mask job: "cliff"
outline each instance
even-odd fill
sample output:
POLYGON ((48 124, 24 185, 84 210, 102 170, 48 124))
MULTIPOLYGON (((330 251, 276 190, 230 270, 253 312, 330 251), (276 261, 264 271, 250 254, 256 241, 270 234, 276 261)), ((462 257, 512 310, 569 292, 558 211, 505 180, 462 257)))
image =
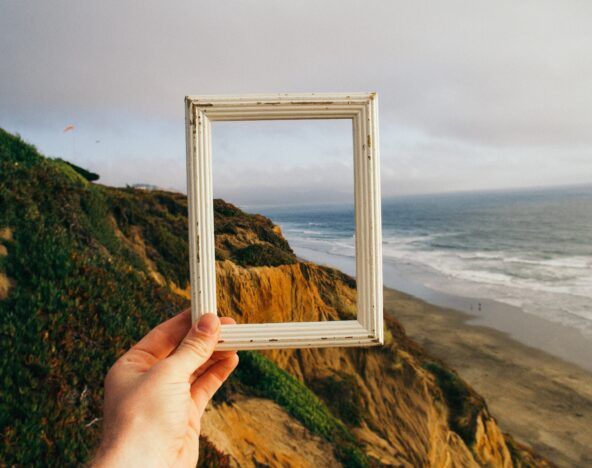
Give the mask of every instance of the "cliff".
MULTIPOLYGON (((99 437, 103 377, 114 360, 150 328, 188 305, 187 203, 183 194, 106 187, 93 183, 80 168, 41 156, 33 147, 0 129, 0 375, 3 397, 0 401, 0 429, 3 439, 0 460, 1 465, 71 465, 85 462, 93 451, 99 437)), ((385 347, 370 349, 289 350, 241 353, 241 365, 205 414, 200 466, 541 466, 546 462, 502 434, 483 399, 442 362, 408 339, 395 317, 386 316, 385 347)), ((297 260, 278 227, 265 217, 248 214, 218 199, 215 203, 215 220, 219 313, 235 317, 239 323, 272 321, 335 320, 352 317, 355 312, 355 281, 337 270, 297 260)))

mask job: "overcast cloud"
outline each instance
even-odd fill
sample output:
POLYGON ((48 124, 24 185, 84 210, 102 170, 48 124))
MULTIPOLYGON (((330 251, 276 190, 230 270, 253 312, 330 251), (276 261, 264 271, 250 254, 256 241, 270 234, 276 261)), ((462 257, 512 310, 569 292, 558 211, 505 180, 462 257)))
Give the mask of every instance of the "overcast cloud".
MULTIPOLYGON (((185 190, 183 97, 188 94, 213 94, 268 92, 379 91, 380 104, 383 195, 592 182, 592 3, 583 1, 411 2, 383 1, 175 1, 96 2, 0 0, 0 126, 36 144, 46 154, 65 157, 100 173, 105 184, 145 182, 185 190), (62 134, 63 127, 73 122, 75 133, 62 134)), ((350 190, 351 148, 340 125, 315 130, 304 124, 291 129, 256 125, 252 132, 240 127, 220 128, 215 137, 216 193, 239 203, 266 203, 271 195, 278 202, 337 197, 350 190), (269 165, 275 149, 280 156, 277 167, 269 165), (270 136, 269 155, 261 150, 270 136)))

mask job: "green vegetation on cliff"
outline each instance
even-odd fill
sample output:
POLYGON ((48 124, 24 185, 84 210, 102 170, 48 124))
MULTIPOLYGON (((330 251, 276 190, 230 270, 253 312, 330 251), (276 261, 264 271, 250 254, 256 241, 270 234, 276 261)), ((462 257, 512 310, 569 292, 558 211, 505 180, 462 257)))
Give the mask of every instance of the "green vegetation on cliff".
POLYGON ((322 436, 327 440, 336 444, 336 456, 345 466, 358 467, 368 466, 369 461, 357 442, 345 425, 315 395, 298 380, 285 371, 281 369, 257 352, 242 352, 240 360, 241 364, 233 376, 232 380, 237 380, 243 389, 252 394, 273 400, 289 412, 294 417, 315 434, 322 436))
MULTIPOLYGON (((11 288, 6 298, 0 300, 0 381, 2 385, 0 404, 0 431, 3 441, 0 457, 0 465, 59 466, 77 465, 89 460, 99 438, 103 378, 114 360, 155 325, 188 306, 187 301, 174 293, 166 286, 150 280, 145 258, 118 236, 117 229, 132 238, 136 230, 146 244, 146 255, 162 276, 183 286, 188 279, 186 198, 180 194, 111 188, 89 183, 89 178, 64 161, 45 158, 19 138, 0 130, 0 229, 10 230, 10 239, 0 239, 8 254, 0 256, 0 273, 10 280, 11 288)), ((336 453, 344 460, 363 465, 365 457, 347 430, 306 387, 257 353, 245 354, 235 381, 245 380, 244 387, 277 401, 310 429, 335 443, 336 453)), ((244 213, 226 202, 216 200, 217 255, 244 265, 293 263, 296 257, 268 219, 244 213), (267 256, 247 255, 244 251, 254 245, 262 251, 268 248, 267 256)), ((224 466, 229 462, 204 440, 202 444, 202 466, 224 466)))
MULTIPOLYGON (((189 305, 186 299, 173 291, 184 288, 188 283, 187 202, 184 194, 108 187, 92 183, 98 176, 62 160, 45 158, 32 146, 0 129, 0 378, 1 388, 0 409, 0 466, 70 466, 84 464, 94 452, 100 434, 103 379, 112 362, 151 328, 189 305)), ((360 351, 341 356, 341 360, 357 359, 353 372, 336 372, 332 375, 298 379, 278 367, 272 360, 256 352, 242 353, 240 366, 214 404, 231 403, 234 393, 272 399, 311 432, 331 443, 336 458, 346 466, 364 466, 378 463, 355 432, 371 426, 375 434, 382 434, 384 428, 375 427, 366 413, 360 384, 368 377, 367 358, 372 352, 360 351)), ((221 199, 215 202, 216 257, 244 267, 292 265, 299 262, 277 226, 264 216, 248 214, 221 199)), ((388 342, 383 349, 371 351, 386 358, 390 367, 382 375, 408 374, 410 381, 419 381, 414 367, 394 362, 399 352, 411 356, 433 375, 439 400, 444 400, 449 426, 472 448, 475 436, 475 416, 487 410, 484 403, 462 380, 411 342, 395 320, 386 316, 388 342)), ((318 300, 345 318, 352 318, 334 286, 354 288, 353 280, 337 270, 325 268, 318 300)), ((205 438, 200 445, 200 466, 229 466, 230 459, 205 438)), ((523 463, 522 448, 513 443, 512 450, 515 465, 523 463)), ((305 276, 314 268, 309 264, 298 265, 305 276)), ((403 428, 415 434, 414 421, 403 428)), ((410 446, 404 439, 400 446, 410 446)))
POLYGON ((479 407, 484 404, 482 399, 473 394, 463 381, 452 371, 441 364, 436 362, 431 361, 425 363, 424 367, 434 375, 449 408, 449 423, 451 428, 458 433, 469 447, 475 442, 475 433, 479 407))
POLYGON ((96 445, 101 423, 95 419, 101 415, 102 383, 106 371, 117 357, 151 328, 186 305, 178 296, 148 281, 135 254, 120 243, 108 221, 109 206, 104 187, 91 184, 68 165, 39 156, 33 147, 2 131, 0 137, 0 228, 10 229, 11 240, 2 240, 8 254, 1 258, 1 272, 9 279, 12 286, 7 297, 0 301, 0 381, 3 387, 0 402, 0 429, 3 440, 0 465, 38 466, 79 464, 87 460, 96 445))

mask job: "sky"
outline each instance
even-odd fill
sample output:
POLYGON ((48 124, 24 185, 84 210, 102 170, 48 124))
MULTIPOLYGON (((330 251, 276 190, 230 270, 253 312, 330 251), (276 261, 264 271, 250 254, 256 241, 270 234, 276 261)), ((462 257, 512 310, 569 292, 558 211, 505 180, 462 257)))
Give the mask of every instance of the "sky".
MULTIPOLYGON (((0 0, 0 127, 19 134, 49 156, 59 156, 101 174, 101 182, 111 185, 148 183, 183 192, 186 188, 183 96, 191 94, 378 91, 383 196, 454 191, 592 183, 592 2, 582 1, 356 1, 155 1, 151 0, 115 2, 0 0), (67 124, 75 124, 74 132, 62 133, 67 124)), ((351 124, 346 121, 214 123, 214 193, 238 204, 257 204, 338 201, 352 193, 351 124)))

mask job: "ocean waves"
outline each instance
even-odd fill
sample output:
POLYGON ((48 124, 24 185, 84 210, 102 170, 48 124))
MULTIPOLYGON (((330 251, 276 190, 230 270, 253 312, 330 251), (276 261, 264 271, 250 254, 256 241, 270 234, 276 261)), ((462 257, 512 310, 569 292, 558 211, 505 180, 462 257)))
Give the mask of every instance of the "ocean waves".
MULTIPOLYGON (((431 289, 472 298, 486 298, 520 307, 526 312, 574 327, 592 335, 592 188, 579 190, 549 190, 535 193, 472 194, 449 196, 407 198, 383 203, 383 260, 402 274, 431 289)), ((293 247, 349 258, 355 257, 352 209, 333 209, 329 212, 303 210, 270 215, 279 224, 293 247)))

